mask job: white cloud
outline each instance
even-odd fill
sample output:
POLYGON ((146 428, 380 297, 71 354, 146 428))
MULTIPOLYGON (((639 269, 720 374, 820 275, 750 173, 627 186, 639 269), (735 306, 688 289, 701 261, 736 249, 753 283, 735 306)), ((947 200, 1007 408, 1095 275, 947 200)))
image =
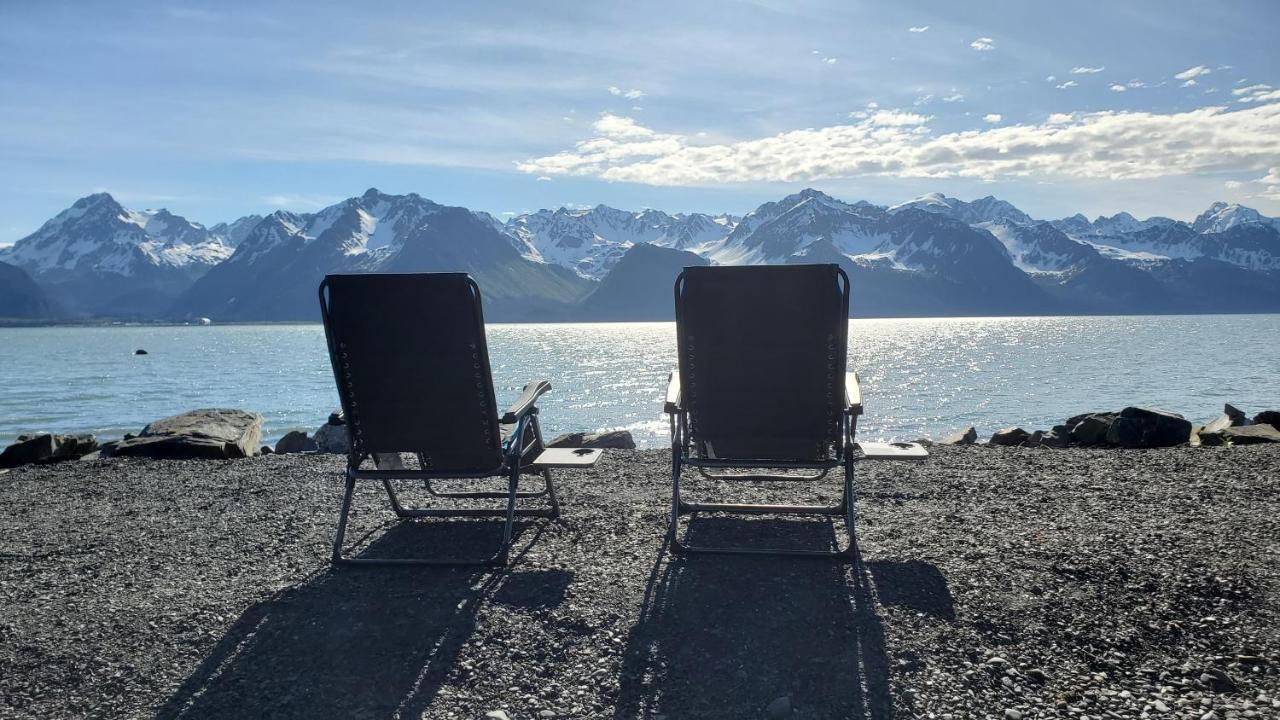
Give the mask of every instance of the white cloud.
POLYGON ((1270 90, 1271 86, 1264 84, 1257 84, 1232 90, 1232 95, 1239 96, 1249 94, 1253 94, 1262 91, 1270 90))
POLYGON ((609 86, 607 89, 610 94, 616 96, 620 96, 623 91, 616 86, 609 86))
POLYGON ((970 47, 979 51, 988 51, 994 48, 994 42, 992 38, 986 37, 981 37, 970 43, 970 47))
POLYGON ((1146 87, 1146 83, 1137 79, 1134 79, 1127 82, 1126 84, 1128 88, 1139 88, 1146 87))
POLYGON ((963 102, 965 98, 964 94, 956 93, 942 98, 943 102, 950 103, 959 102, 963 102))
POLYGON ((1242 183, 1238 181, 1232 180, 1224 182, 1224 186, 1229 189, 1237 189, 1241 187, 1242 183))
POLYGON ((1120 84, 1113 84, 1108 88, 1114 92, 1125 92, 1128 88, 1124 85, 1120 84))
POLYGON ((638 89, 623 90, 616 86, 609 86, 607 89, 611 95, 623 97, 629 99, 638 99, 643 97, 647 94, 638 89))
POLYGON ((1056 76, 1052 75, 1050 75, 1046 77, 1046 81, 1049 82, 1053 82, 1056 80, 1056 76))
POLYGON ((993 124, 1001 122, 1002 118, 1002 115, 994 113, 983 115, 983 120, 988 123, 993 124))
POLYGON ((1063 83, 1055 86, 1058 89, 1067 89, 1073 87, 1075 87, 1079 84, 1073 80, 1068 80, 1063 83))
POLYGON ((908 28, 908 31, 912 33, 923 33, 929 30, 930 26, 927 25, 923 26, 913 26, 908 28))
POLYGON ((1105 66, 1092 67, 1086 66, 1078 66, 1071 69, 1070 74, 1095 74, 1105 70, 1105 66))
POLYGON ((1180 80, 1189 80, 1212 72, 1207 66, 1199 65, 1187 69, 1174 75, 1174 78, 1180 80))
POLYGON ((548 182, 553 181, 551 177, 544 175, 536 177, 536 181, 543 182, 548 182))
POLYGON ((919 96, 913 101, 913 105, 918 107, 930 103, 934 98, 934 94, 924 94, 926 95, 919 96))
POLYGON ((831 57, 825 57, 821 60, 827 64, 834 64, 837 62, 837 58, 831 57))
POLYGON ((1239 97, 1238 102, 1242 103, 1265 102, 1280 100, 1280 90, 1273 89, 1268 85, 1262 85, 1260 84, 1241 89, 1233 90, 1233 94, 1239 97))
MULTIPOLYGON (((1263 103, 1235 110, 1216 106, 1175 113, 1111 111, 1056 114, 1041 124, 1009 125, 934 135, 925 116, 899 110, 880 110, 845 124, 722 143, 700 144, 694 136, 658 132, 638 125, 633 119, 607 115, 596 122, 597 135, 563 152, 517 163, 518 170, 535 175, 570 175, 667 186, 715 185, 732 182, 800 182, 847 177, 972 178, 986 180, 1017 178, 1049 181, 1066 178, 1109 179, 1157 178, 1202 173, 1235 173, 1268 170, 1265 184, 1280 177, 1280 103, 1263 103)), ((1280 194, 1280 181, 1271 188, 1280 194)))

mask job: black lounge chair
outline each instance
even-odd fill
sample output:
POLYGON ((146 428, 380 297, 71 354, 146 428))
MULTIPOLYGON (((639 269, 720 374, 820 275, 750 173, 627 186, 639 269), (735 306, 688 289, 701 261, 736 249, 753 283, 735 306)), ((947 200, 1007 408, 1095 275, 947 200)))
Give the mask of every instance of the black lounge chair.
POLYGON ((671 426, 673 492, 669 533, 673 551, 796 555, 851 559, 854 551, 854 436, 862 405, 856 374, 846 372, 849 284, 847 275, 836 265, 686 267, 674 284, 679 369, 671 374, 665 406, 671 426), (850 545, 836 551, 737 547, 693 547, 679 538, 680 515, 701 512, 845 516, 850 545), (838 467, 844 472, 841 502, 830 506, 685 502, 681 495, 682 467, 694 467, 707 479, 757 481, 817 481, 838 467), (786 471, 772 474, 713 472, 727 469, 786 471))
POLYGON ((403 564, 507 564, 515 516, 557 517, 559 509, 550 469, 532 463, 543 449, 536 400, 551 388, 547 380, 528 383, 517 401, 501 415, 496 409, 479 288, 466 273, 421 273, 413 274, 338 274, 326 276, 318 291, 329 352, 349 438, 346 484, 332 556, 334 563, 403 564), (381 480, 395 512, 402 519, 421 517, 503 517, 501 543, 493 554, 475 559, 398 559, 343 557, 343 543, 356 480, 381 480), (460 499, 506 499, 505 508, 469 508, 403 507, 391 480, 421 480, 432 497, 460 499), (505 491, 441 491, 432 486, 432 480, 504 477, 509 481, 505 491), (375 456, 404 452, 417 454, 419 469, 405 469, 375 456), (521 474, 541 474, 543 488, 533 493, 517 489, 521 474), (545 508, 517 508, 518 499, 545 498, 545 508))

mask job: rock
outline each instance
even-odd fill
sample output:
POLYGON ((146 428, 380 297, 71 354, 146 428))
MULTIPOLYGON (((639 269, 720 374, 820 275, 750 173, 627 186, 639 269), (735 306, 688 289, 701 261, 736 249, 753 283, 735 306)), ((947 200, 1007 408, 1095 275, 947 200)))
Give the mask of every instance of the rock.
POLYGON ((1205 685, 1215 692, 1223 693, 1234 692, 1237 690, 1237 686, 1233 679, 1223 671, 1217 668, 1211 668, 1200 675, 1199 680, 1205 685))
POLYGON ((1232 418, 1224 414, 1204 426, 1198 432, 1202 434, 1209 433, 1209 434, 1216 433, 1224 429, 1233 425, 1232 418))
POLYGON ((1154 709, 1162 713, 1169 711, 1169 708, 1162 700, 1156 699, 1153 704, 1154 709))
POLYGON ((1039 443, 1042 447, 1057 448, 1066 448, 1070 443, 1070 434, 1055 429, 1063 427, 1056 425, 1054 429, 1043 433, 1039 443))
POLYGON ((493 710, 485 713, 485 718, 496 720, 511 720, 508 714, 502 710, 493 710))
POLYGON ((1042 443, 1047 431, 1037 430, 1032 432, 1023 445, 1030 447, 1039 447, 1042 443))
POLYGON ((1021 711, 1014 709, 1006 709, 1004 712, 1004 718, 1007 720, 1022 720, 1023 715, 1021 711))
POLYGON ((940 441, 940 444, 947 445, 971 445, 975 443, 978 437, 976 430, 972 425, 962 431, 958 431, 947 436, 940 441))
POLYGON ((629 431, 621 430, 614 430, 597 433, 579 432, 560 435, 546 445, 550 448, 564 447, 579 448, 633 449, 637 448, 629 431))
POLYGON ((147 350, 143 349, 139 349, 135 350, 134 355, 147 355, 149 354, 147 350))
POLYGON ((126 439, 103 447, 112 456, 122 456, 173 459, 228 459, 248 457, 257 453, 261 445, 262 416, 255 413, 231 409, 200 409, 162 419, 147 425, 136 438, 126 439))
POLYGON ((1073 441, 1082 445, 1096 445, 1103 444, 1106 440, 1109 429, 1116 418, 1116 413, 1096 413, 1076 417, 1080 418, 1074 423, 1069 420, 1067 424, 1071 426, 1070 436, 1073 441))
POLYGON ((1218 433, 1233 445, 1239 445, 1280 442, 1280 431, 1269 424, 1252 424, 1247 426, 1230 427, 1223 430, 1218 433))
POLYGON ((317 442, 307 435, 307 433, 300 431, 290 431, 277 442, 274 449, 275 453, 280 454, 317 451, 318 447, 317 442))
POLYGON ((1181 416, 1167 411, 1130 406, 1124 409, 1112 423, 1107 432, 1106 438, 1108 443, 1127 448, 1147 448, 1176 446, 1189 442, 1192 428, 1191 423, 1181 416))
POLYGON ((787 696, 782 696, 769 703, 765 710, 767 716, 776 719, 789 717, 792 713, 791 697, 787 696))
POLYGON ((10 468, 37 462, 54 462, 75 459, 98 450, 99 446, 96 437, 90 434, 69 435, 45 433, 19 435, 14 443, 0 452, 0 468, 10 468))
POLYGON ((260 454, 265 455, 270 454, 274 454, 274 451, 272 447, 267 445, 263 445, 260 450, 260 454))
POLYGON ((332 425, 345 425, 345 417, 343 411, 340 409, 332 412, 328 418, 327 424, 332 425))
POLYGON ((1232 426, 1243 426, 1251 424, 1251 422, 1244 412, 1228 403, 1224 405, 1223 411, 1226 416, 1230 418, 1232 426))
POLYGON ((318 452, 344 454, 348 452, 348 437, 346 425, 326 424, 316 430, 312 438, 318 452))
POLYGON ((101 451, 94 451, 84 455, 79 458, 80 461, 85 462, 95 461, 101 459, 102 457, 101 451))
POLYGON ((538 718, 551 719, 558 717, 555 712, 551 710, 542 710, 538 712, 538 718))
POLYGON ((1254 416, 1253 423, 1258 424, 1268 424, 1280 431, 1280 411, 1274 410, 1267 410, 1261 412, 1254 416))
POLYGON ((1030 435, 1023 429, 1016 427, 1012 427, 996 431, 992 436, 989 442, 991 445, 1006 446, 1017 446, 1022 444, 1029 439, 1030 435))

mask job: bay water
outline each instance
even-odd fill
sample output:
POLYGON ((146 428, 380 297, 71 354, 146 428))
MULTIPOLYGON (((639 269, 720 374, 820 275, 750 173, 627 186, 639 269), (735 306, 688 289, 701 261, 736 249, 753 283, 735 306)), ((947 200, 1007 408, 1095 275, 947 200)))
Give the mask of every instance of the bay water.
MULTIPOLYGON (((861 376, 866 414, 859 424, 859 438, 883 440, 935 438, 972 424, 984 435, 1006 426, 1046 429, 1073 414, 1142 405, 1174 410, 1197 422, 1211 420, 1228 401, 1250 412, 1280 408, 1280 315, 903 319, 850 321, 850 364, 861 376)), ((256 411, 266 417, 264 439, 271 442, 291 429, 314 431, 338 405, 321 325, 275 325, 0 328, 0 447, 25 431, 94 432, 103 440, 138 431, 152 420, 194 408, 227 407, 256 411)), ((667 375, 676 363, 674 323, 605 323, 597 324, 496 324, 487 330, 499 406, 513 401, 526 381, 548 378, 554 389, 539 403, 547 437, 575 430, 627 429, 641 447, 665 447, 668 429, 661 408, 667 375)))

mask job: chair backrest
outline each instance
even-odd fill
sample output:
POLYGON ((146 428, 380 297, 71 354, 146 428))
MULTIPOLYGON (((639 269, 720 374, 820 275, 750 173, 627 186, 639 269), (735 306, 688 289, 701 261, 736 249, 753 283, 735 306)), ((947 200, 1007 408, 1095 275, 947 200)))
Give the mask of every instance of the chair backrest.
POLYGON ((685 268, 675 284, 677 335, 683 406, 687 409, 690 437, 696 454, 702 458, 776 460, 807 462, 828 460, 840 452, 847 342, 849 283, 846 273, 833 265, 715 266, 685 268))
POLYGON ((333 370, 351 441, 351 458, 356 461, 369 452, 412 452, 421 454, 428 470, 447 472, 486 471, 500 467, 503 461, 479 287, 466 273, 416 273, 408 274, 336 274, 327 276, 320 286, 320 302, 333 370))

